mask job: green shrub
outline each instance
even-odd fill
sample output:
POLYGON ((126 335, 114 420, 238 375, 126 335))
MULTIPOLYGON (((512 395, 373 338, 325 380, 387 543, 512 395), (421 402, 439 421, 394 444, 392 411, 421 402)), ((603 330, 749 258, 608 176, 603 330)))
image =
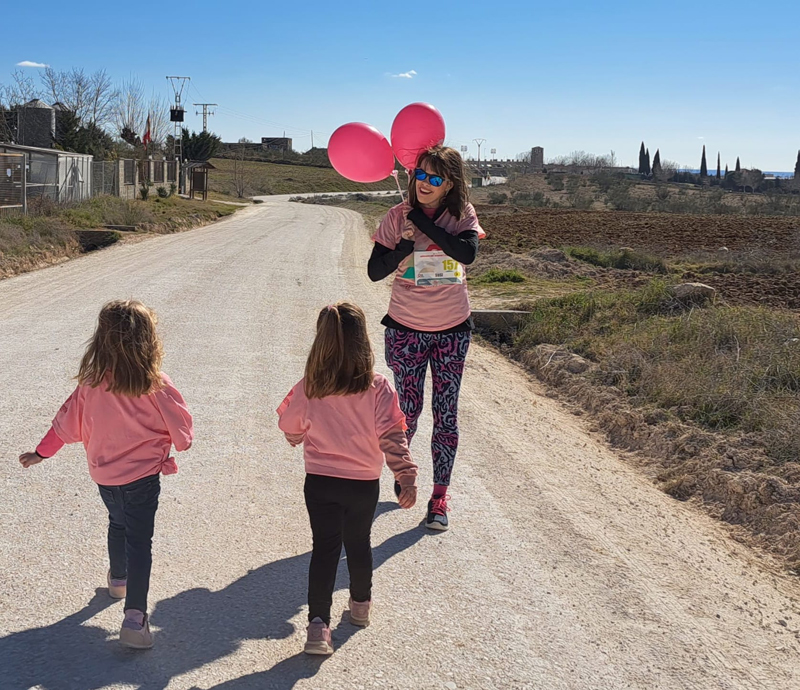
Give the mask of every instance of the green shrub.
POLYGON ((565 252, 575 258, 590 264, 603 267, 660 273, 664 274, 668 272, 667 266, 663 259, 657 256, 625 248, 607 251, 602 251, 588 247, 566 247, 565 252))
POLYGON ((158 186, 156 189, 157 194, 159 198, 168 198, 170 195, 166 187, 162 186, 158 186))
POLYGON ((488 195, 488 202, 491 204, 505 204, 508 200, 508 194, 502 192, 492 191, 488 195))

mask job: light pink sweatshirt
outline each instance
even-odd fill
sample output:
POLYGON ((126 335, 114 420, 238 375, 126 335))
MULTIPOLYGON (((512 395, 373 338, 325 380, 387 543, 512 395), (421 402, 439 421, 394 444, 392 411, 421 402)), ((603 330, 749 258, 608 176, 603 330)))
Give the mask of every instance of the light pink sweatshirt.
POLYGON ((105 383, 95 387, 79 385, 63 405, 53 420, 52 427, 35 451, 44 457, 51 457, 66 443, 82 442, 86 451, 91 478, 99 485, 120 486, 157 473, 172 474, 177 472, 177 466, 170 454, 172 444, 179 451, 187 450, 193 441, 193 422, 186 403, 167 375, 162 372, 163 388, 153 394, 131 397, 107 392, 105 383))
POLYGON ((372 385, 363 393, 308 399, 305 394, 304 379, 295 385, 277 410, 279 417, 279 427, 293 446, 303 442, 306 473, 355 480, 373 480, 379 478, 385 460, 401 486, 415 486, 418 468, 411 457, 405 434, 405 417, 400 408, 397 394, 390 382, 383 375, 375 373, 372 385))

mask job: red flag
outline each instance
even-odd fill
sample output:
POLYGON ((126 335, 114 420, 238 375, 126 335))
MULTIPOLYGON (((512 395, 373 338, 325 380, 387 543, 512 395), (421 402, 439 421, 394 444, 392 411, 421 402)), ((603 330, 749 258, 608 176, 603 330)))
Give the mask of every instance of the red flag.
POLYGON ((151 141, 151 121, 150 114, 148 114, 146 125, 146 130, 144 135, 142 139, 142 145, 146 148, 151 141))

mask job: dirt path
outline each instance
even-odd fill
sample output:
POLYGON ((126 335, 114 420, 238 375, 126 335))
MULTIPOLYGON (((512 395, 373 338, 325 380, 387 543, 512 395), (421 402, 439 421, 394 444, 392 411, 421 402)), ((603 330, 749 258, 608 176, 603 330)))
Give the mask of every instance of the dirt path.
MULTIPOLYGON (((206 228, 115 248, 0 283, 0 434, 7 452, 0 474, 0 685, 4 688, 90 689, 95 688, 528 688, 800 688, 798 661, 799 585, 728 539, 718 524, 661 493, 598 440, 514 365, 478 346, 470 352, 461 405, 462 442, 454 476, 451 532, 431 535, 420 526, 424 508, 397 510, 386 475, 374 531, 376 612, 372 626, 361 631, 338 619, 348 600, 342 571, 334 601, 335 654, 324 662, 301 655, 310 532, 302 500, 302 454, 283 443, 272 412, 301 373, 318 308, 337 299, 355 299, 370 315, 380 368, 383 372, 379 321, 387 303, 387 286, 370 284, 363 268, 371 245, 358 215, 341 209, 270 201, 206 228), (180 474, 164 478, 156 532, 151 607, 158 646, 147 654, 130 654, 113 643, 122 611, 101 589, 106 569, 102 504, 87 474, 81 448, 72 447, 26 473, 17 467, 16 454, 38 440, 65 395, 100 305, 109 298, 138 296, 160 312, 167 354, 164 367, 185 395, 195 415, 198 437, 192 450, 179 459, 180 474)), ((428 411, 412 449, 421 465, 424 492, 431 484, 428 411)))

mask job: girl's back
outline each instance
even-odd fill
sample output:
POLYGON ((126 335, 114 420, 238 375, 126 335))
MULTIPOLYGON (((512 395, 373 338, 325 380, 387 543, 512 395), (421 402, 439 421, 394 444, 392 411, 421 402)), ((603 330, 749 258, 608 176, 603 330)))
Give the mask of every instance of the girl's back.
POLYGON ((349 479, 368 480, 379 478, 384 461, 384 455, 380 445, 380 438, 393 428, 404 424, 404 416, 400 409, 396 393, 386 377, 376 373, 370 386, 366 391, 344 395, 330 395, 320 398, 307 398, 305 390, 305 377, 294 387, 278 409, 280 428, 285 432, 302 434, 304 441, 304 452, 306 472, 349 479))
POLYGON ((119 485, 128 483, 163 470, 166 474, 175 471, 174 463, 168 463, 171 444, 179 451, 187 450, 192 440, 192 419, 185 402, 167 375, 161 372, 162 388, 150 394, 131 396, 109 391, 107 381, 97 386, 79 385, 60 409, 53 421, 53 428, 59 439, 66 443, 82 442, 86 450, 90 474, 95 482, 102 485, 119 485))

